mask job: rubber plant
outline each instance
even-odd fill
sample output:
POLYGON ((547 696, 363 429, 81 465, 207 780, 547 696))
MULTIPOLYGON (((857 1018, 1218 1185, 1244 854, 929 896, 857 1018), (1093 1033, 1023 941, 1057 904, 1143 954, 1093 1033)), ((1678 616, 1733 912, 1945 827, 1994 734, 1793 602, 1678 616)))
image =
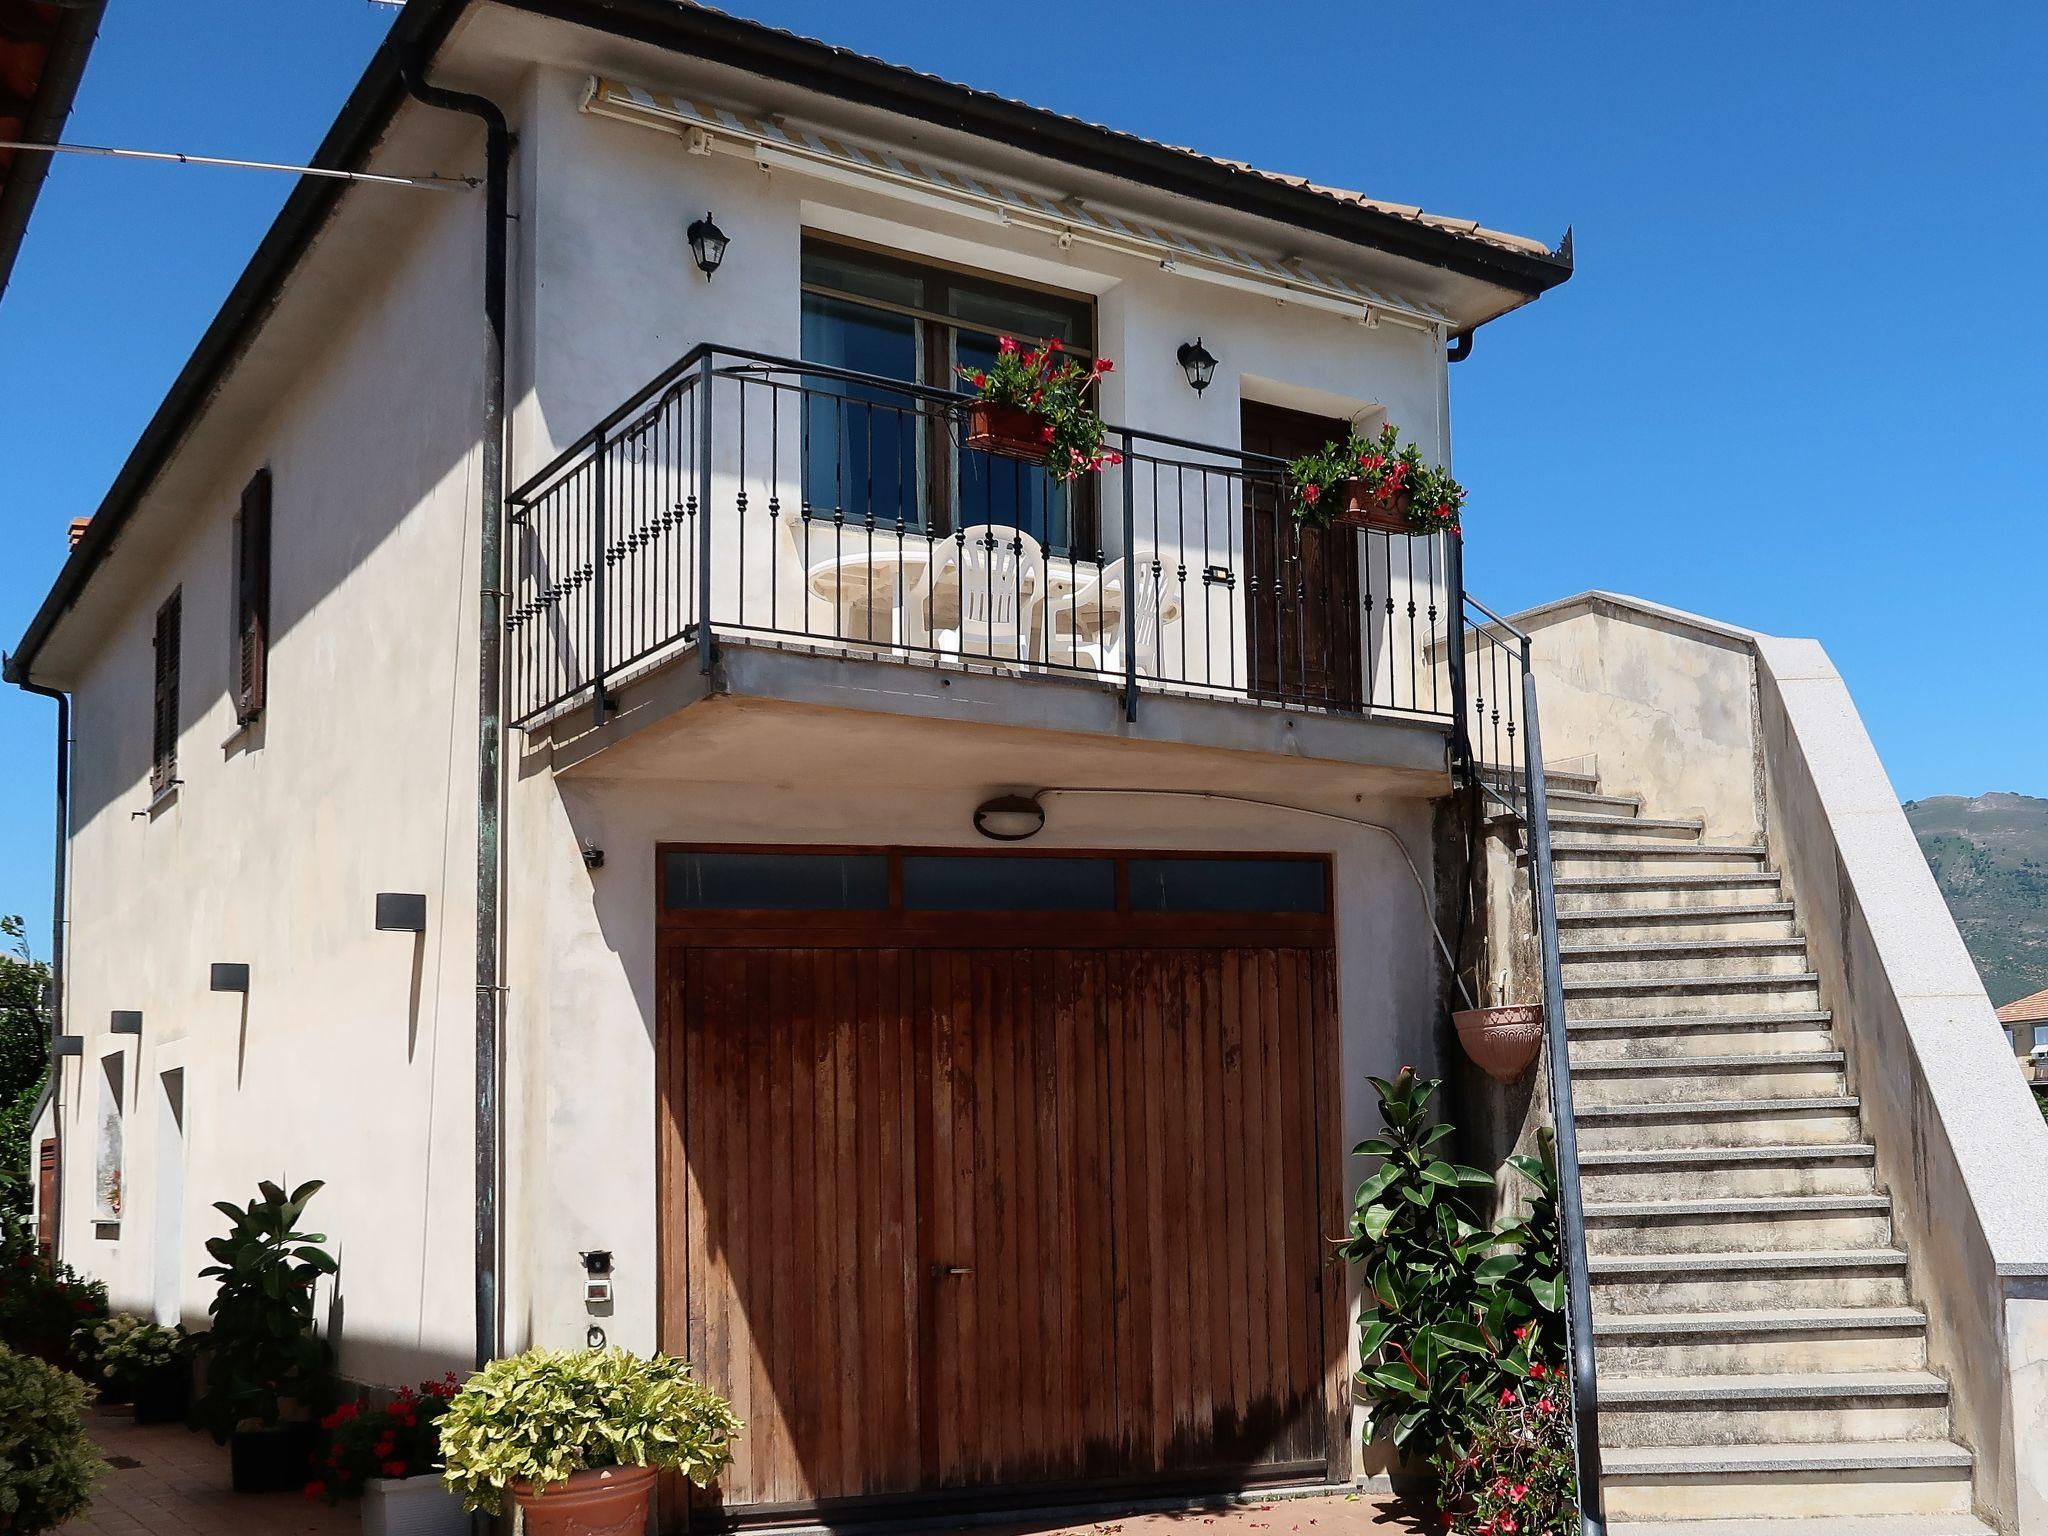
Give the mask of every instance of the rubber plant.
POLYGON ((1538 1196, 1527 1213, 1488 1227, 1477 1219, 1471 1196, 1495 1188, 1493 1174, 1444 1159, 1439 1150, 1455 1127, 1430 1118, 1430 1106, 1441 1085, 1405 1068, 1392 1080, 1373 1077, 1384 1133, 1353 1148, 1355 1155, 1378 1158, 1378 1166, 1359 1186, 1341 1255, 1363 1270, 1365 1310, 1361 1313, 1359 1385, 1368 1399, 1369 1431, 1420 1457, 1466 1443, 1491 1402, 1562 1355, 1562 1283, 1557 1267, 1554 1177, 1543 1159, 1515 1158, 1512 1163, 1537 1186, 1538 1196))
POLYGON ((321 1246, 326 1236, 299 1230, 306 1206, 323 1185, 312 1180, 287 1193, 279 1184, 262 1181, 258 1198, 245 1206, 215 1202, 230 1224, 228 1235, 208 1240, 206 1250, 215 1261, 200 1276, 219 1280, 210 1309, 212 1328, 197 1341, 207 1360, 205 1393, 193 1404, 192 1423, 223 1442, 238 1429, 277 1427, 289 1407, 316 1410, 328 1386, 329 1350, 314 1326, 315 1288, 320 1277, 336 1273, 336 1262, 321 1246))

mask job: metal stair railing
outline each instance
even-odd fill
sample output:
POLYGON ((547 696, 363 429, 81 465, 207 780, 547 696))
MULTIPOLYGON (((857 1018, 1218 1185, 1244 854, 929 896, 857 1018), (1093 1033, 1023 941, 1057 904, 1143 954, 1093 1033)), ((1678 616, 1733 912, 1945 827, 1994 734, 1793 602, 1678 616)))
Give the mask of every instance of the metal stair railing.
POLYGON ((1462 590, 1462 570, 1454 565, 1461 601, 1451 609, 1458 617, 1447 638, 1456 722, 1452 749, 1476 789, 1520 822, 1524 828, 1534 930, 1540 956, 1550 1107, 1555 1134, 1561 1255, 1567 1288, 1565 1316, 1578 1506, 1582 1536, 1605 1536, 1597 1382, 1586 1239, 1559 946, 1554 865, 1530 637, 1462 590))

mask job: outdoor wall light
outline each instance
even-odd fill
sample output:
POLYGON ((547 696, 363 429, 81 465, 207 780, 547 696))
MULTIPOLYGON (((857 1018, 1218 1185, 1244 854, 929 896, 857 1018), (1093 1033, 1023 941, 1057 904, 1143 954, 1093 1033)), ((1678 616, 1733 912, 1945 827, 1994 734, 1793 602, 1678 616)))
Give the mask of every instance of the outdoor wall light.
POLYGON ((1194 342, 1181 344, 1176 354, 1190 385, 1199 396, 1210 386, 1218 359, 1208 352, 1199 336, 1194 342))
POLYGON ((127 1035, 139 1037, 142 1033, 143 1017, 142 1012, 135 1010, 112 1010, 110 1017, 110 1033, 117 1035, 127 1035))
POLYGON ((976 808, 973 819, 974 827, 979 834, 991 840, 1003 842, 1023 841, 1037 834, 1043 827, 1045 820, 1044 809, 1035 798, 1012 794, 994 797, 976 808))
POLYGON ((249 966, 245 963, 230 963, 214 962, 210 968, 210 991, 247 994, 249 987, 249 966))
POLYGON ((84 1052, 84 1037, 77 1035, 59 1035, 55 1041, 54 1052, 56 1057, 82 1057, 84 1052))
POLYGON ((375 897, 375 930, 420 934, 425 932, 427 899, 424 894, 380 892, 375 897))
POLYGON ((689 245, 696 265, 709 281, 722 263, 729 243, 728 238, 713 221, 708 210, 704 217, 691 223, 686 232, 689 245))

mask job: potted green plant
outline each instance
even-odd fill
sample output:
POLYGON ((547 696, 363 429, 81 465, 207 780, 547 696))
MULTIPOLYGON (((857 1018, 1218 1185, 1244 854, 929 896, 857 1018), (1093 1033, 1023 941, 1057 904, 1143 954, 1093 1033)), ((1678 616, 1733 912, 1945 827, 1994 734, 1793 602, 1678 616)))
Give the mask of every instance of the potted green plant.
POLYGON ((264 1180, 257 1199, 245 1206, 216 1202, 230 1224, 228 1235, 207 1241, 206 1250, 216 1262, 200 1273, 219 1282, 209 1310, 213 1325, 197 1342, 204 1365, 204 1388, 193 1407, 191 1422, 230 1447, 233 1485, 238 1492, 279 1492, 301 1487, 308 1477, 313 1439, 311 1416, 328 1387, 329 1351, 314 1327, 315 1288, 320 1277, 334 1274, 338 1265, 319 1245, 326 1237, 298 1229, 306 1205, 323 1185, 309 1181, 288 1194, 278 1185, 264 1180))
POLYGON ((992 368, 959 368, 960 377, 979 391, 968 408, 967 447, 1003 456, 1042 462, 1054 480, 1065 481, 1121 462, 1121 455, 1103 449, 1104 427, 1089 394, 1114 365, 1105 357, 1086 365, 1065 354, 1057 338, 1029 350, 1011 337, 1001 337, 992 368))
POLYGON ((84 1416, 92 1397, 91 1389, 75 1377, 47 1363, 0 1345, 0 1529, 17 1536, 53 1531, 87 1510, 94 1485, 108 1468, 85 1433, 84 1416))
POLYGON ((442 1422, 441 1443, 447 1481, 470 1509, 499 1515, 508 1492, 521 1513, 525 1536, 567 1536, 574 1531, 640 1531, 658 1471, 677 1471, 701 1487, 729 1463, 740 1424, 726 1401, 696 1380, 687 1362, 669 1356, 639 1357, 620 1349, 566 1352, 537 1349, 491 1363, 461 1387, 442 1422))
POLYGON ((399 1389, 390 1400, 378 1404, 366 1398, 343 1404, 319 1422, 329 1437, 327 1452, 304 1490, 307 1497, 336 1503, 346 1497, 360 1497, 363 1536, 466 1536, 472 1524, 459 1496, 447 1486, 441 1474, 440 1424, 459 1385, 452 1371, 442 1380, 399 1389))
POLYGON ((1345 526, 1408 534, 1458 533, 1466 491, 1443 467, 1427 465, 1414 442, 1402 443, 1396 425, 1385 423, 1375 439, 1352 435, 1293 461, 1288 467, 1292 512, 1301 525, 1314 527, 1345 526))
POLYGON ((117 1314, 79 1332, 90 1336, 78 1346, 80 1355, 94 1360, 94 1374, 105 1401, 133 1403, 138 1424, 182 1420, 190 1408, 190 1341, 181 1326, 164 1326, 130 1314, 117 1314))

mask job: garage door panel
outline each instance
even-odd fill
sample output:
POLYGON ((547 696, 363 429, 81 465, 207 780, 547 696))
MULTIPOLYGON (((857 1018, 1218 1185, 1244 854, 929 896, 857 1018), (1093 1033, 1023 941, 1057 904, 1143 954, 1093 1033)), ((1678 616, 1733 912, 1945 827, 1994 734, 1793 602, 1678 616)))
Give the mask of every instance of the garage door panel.
POLYGON ((785 1508, 861 1497, 1319 1464, 1332 1454, 1335 1330, 1325 1312, 1324 1086, 1317 1069, 1329 1003, 1326 952, 1312 947, 691 947, 666 947, 665 1001, 678 1039, 664 1046, 665 1295, 664 1346, 685 1351, 749 1424, 733 1466, 699 1505, 785 1508))

